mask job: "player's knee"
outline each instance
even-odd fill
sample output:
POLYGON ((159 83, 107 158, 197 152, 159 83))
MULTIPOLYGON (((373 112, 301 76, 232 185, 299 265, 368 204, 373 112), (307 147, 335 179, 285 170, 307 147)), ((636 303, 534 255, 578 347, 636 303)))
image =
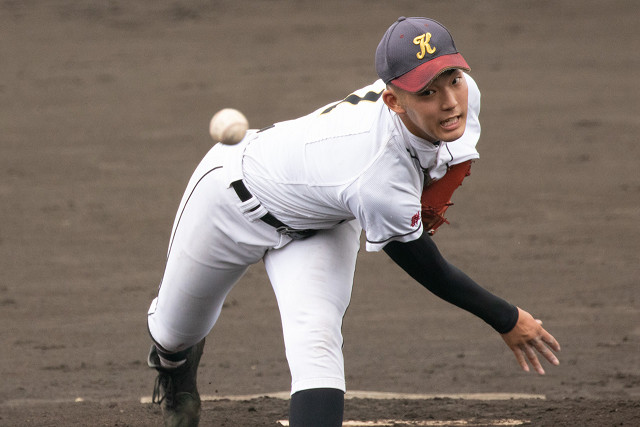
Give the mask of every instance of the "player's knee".
POLYGON ((315 319, 311 319, 307 322, 298 322, 289 326, 285 332, 285 339, 287 343, 299 348, 306 349, 313 354, 321 354, 325 352, 334 352, 336 348, 340 349, 342 345, 341 321, 328 317, 324 318, 320 317, 315 319))
POLYGON ((321 387, 329 387, 341 389, 345 389, 344 370, 344 361, 342 351, 342 336, 339 329, 318 327, 305 331, 298 331, 295 337, 291 337, 286 343, 286 353, 292 377, 292 391, 308 388, 321 387))

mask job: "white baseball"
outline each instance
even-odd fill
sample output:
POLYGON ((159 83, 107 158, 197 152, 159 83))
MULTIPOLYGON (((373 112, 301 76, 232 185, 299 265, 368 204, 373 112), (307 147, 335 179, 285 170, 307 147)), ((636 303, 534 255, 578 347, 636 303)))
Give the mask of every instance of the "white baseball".
POLYGON ((249 126, 247 118, 238 110, 231 108, 224 108, 216 113, 211 119, 209 129, 210 134, 214 141, 229 145, 234 145, 241 141, 244 137, 249 126))

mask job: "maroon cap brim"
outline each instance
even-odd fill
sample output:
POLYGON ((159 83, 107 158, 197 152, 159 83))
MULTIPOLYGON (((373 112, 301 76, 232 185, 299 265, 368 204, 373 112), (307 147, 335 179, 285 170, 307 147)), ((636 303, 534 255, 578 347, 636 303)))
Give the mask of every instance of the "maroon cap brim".
POLYGON ((428 61, 390 82, 396 86, 404 90, 411 92, 417 92, 424 88, 433 80, 443 72, 450 69, 462 69, 466 71, 471 70, 464 58, 458 53, 443 55, 428 61))

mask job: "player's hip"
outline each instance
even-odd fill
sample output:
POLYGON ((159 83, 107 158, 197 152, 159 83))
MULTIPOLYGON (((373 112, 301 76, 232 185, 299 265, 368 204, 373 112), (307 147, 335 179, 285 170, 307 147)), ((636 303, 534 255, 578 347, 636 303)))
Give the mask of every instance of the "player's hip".
POLYGON ((242 210, 242 202, 229 183, 224 164, 213 163, 204 168, 200 165, 194 174, 184 194, 175 218, 169 248, 169 257, 176 251, 188 251, 189 255, 212 267, 222 268, 234 265, 248 265, 259 261, 267 250, 280 247, 287 243, 288 239, 280 234, 272 227, 260 221, 251 221, 242 210))

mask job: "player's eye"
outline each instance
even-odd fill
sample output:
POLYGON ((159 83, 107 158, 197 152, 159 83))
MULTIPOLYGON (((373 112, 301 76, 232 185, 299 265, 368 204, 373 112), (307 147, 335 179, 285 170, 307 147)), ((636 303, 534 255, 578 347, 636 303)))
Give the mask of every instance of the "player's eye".
POLYGON ((419 93, 418 92, 418 96, 429 96, 435 93, 435 91, 430 89, 427 89, 423 91, 419 93))

